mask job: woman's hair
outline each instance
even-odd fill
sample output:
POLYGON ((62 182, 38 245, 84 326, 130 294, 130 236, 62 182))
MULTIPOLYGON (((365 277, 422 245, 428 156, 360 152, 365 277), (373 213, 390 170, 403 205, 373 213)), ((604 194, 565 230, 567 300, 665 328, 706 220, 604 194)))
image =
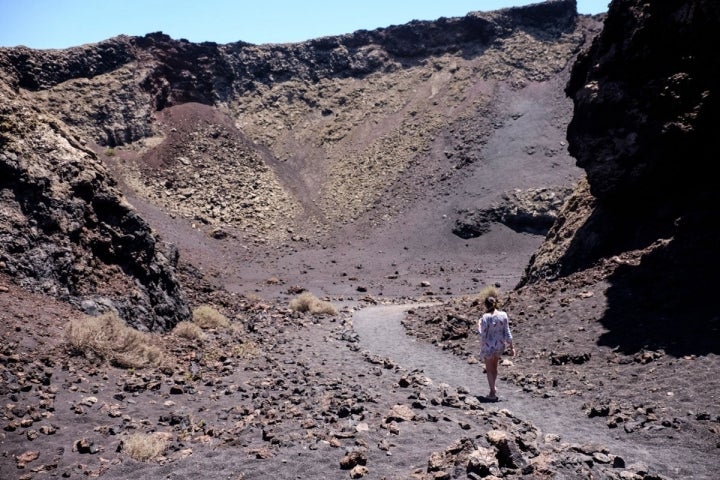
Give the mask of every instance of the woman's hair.
POLYGON ((485 298, 484 303, 487 310, 493 310, 496 308, 497 304, 497 298, 493 296, 489 296, 485 298))

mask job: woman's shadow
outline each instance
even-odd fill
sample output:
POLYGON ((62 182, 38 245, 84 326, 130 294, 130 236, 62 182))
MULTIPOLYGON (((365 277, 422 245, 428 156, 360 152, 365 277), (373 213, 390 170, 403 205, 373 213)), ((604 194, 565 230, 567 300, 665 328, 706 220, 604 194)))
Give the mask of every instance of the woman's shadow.
POLYGON ((477 400, 481 403, 496 403, 500 401, 500 397, 478 396, 477 395, 477 400))

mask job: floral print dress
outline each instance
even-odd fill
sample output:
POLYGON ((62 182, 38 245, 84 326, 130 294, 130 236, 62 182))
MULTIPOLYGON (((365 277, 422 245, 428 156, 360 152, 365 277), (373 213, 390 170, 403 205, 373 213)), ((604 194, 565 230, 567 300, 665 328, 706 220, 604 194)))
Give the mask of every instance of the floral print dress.
POLYGON ((479 331, 481 338, 481 344, 480 357, 483 362, 495 355, 501 355, 504 351, 506 347, 512 340, 512 336, 509 327, 509 319, 505 311, 496 310, 492 313, 484 313, 479 323, 479 331))

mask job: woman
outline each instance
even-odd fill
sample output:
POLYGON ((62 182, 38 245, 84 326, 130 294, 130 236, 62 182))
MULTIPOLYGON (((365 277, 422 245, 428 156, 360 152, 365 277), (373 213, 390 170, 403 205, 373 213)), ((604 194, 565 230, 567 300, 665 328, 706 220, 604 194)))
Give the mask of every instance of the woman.
POLYGON ((490 390, 487 400, 496 401, 498 399, 495 385, 498 373, 498 362, 506 347, 509 347, 509 352, 511 356, 515 356, 515 351, 512 336, 509 327, 509 320, 506 312, 497 309, 498 302, 496 297, 492 296, 487 296, 484 302, 486 311, 482 316, 478 323, 478 327, 481 339, 481 346, 480 357, 484 361, 490 390))

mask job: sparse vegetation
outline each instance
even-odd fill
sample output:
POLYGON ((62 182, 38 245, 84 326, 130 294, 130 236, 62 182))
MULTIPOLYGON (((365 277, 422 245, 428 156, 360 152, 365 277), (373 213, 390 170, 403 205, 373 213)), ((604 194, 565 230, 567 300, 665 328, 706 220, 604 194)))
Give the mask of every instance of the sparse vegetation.
POLYGON ((482 289, 478 295, 478 298, 480 305, 483 305, 486 298, 490 296, 495 297, 498 301, 498 308, 502 306, 503 302, 501 297, 501 293, 499 289, 493 285, 488 285, 482 289))
POLYGON ((230 322, 227 317, 214 308, 208 305, 203 305, 194 309, 192 319, 196 325, 203 329, 209 329, 230 328, 230 322))
POLYGON ((104 152, 105 155, 110 157, 115 156, 116 153, 114 148, 107 148, 104 152))
POLYGON ((267 302, 262 298, 262 297, 254 293, 248 293, 244 295, 244 296, 249 304, 254 305, 262 304, 267 302))
POLYGON ((134 434, 127 438, 123 443, 123 451, 132 458, 138 461, 148 461, 162 454, 166 448, 168 439, 166 434, 157 433, 151 434, 134 434))
POLYGON ((290 309, 299 312, 308 312, 314 315, 324 314, 333 315, 337 315, 338 313, 337 309, 329 302, 318 299, 316 296, 309 292, 304 292, 292 299, 289 305, 290 309))
POLYGON ((259 352, 258 344, 253 341, 244 341, 241 343, 237 344, 232 347, 232 353, 233 357, 240 358, 253 358, 257 356, 259 352))
POLYGON ((178 323, 172 331, 172 334, 176 336, 191 340, 202 339, 203 337, 202 329, 195 323, 188 321, 183 321, 178 323))
POLYGON ((123 368, 138 368, 161 365, 164 356, 162 349, 154 343, 154 339, 150 334, 141 332, 130 327, 112 311, 97 317, 87 317, 71 320, 66 328, 65 339, 68 348, 71 354, 85 357, 89 359, 102 362, 106 361, 115 366, 123 368))

